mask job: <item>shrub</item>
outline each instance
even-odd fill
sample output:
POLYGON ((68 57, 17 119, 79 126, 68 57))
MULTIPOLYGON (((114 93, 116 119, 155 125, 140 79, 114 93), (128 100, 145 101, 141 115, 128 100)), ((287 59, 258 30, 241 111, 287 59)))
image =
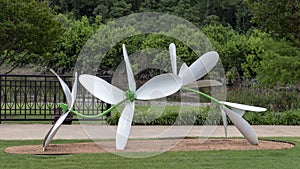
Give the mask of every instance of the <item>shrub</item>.
POLYGON ((297 91, 293 89, 289 88, 275 89, 253 88, 240 88, 234 87, 236 88, 228 88, 228 91, 227 100, 231 102, 243 103, 244 104, 259 106, 264 107, 271 111, 286 111, 290 109, 299 109, 300 107, 300 97, 297 91))
MULTIPOLYGON (((158 115, 152 112, 141 112, 135 113, 133 121, 133 125, 205 125, 209 124, 216 125, 222 125, 221 113, 215 109, 211 109, 208 107, 199 107, 199 110, 195 111, 196 110, 189 110, 179 113, 179 109, 176 105, 175 107, 167 108, 165 111, 158 115)), ((300 109, 295 109, 282 112, 275 111, 259 112, 246 112, 243 117, 249 124, 254 125, 300 125, 300 109)), ((120 116, 120 112, 114 111, 107 119, 108 124, 113 125, 118 125, 118 120, 120 116)), ((232 125, 232 123, 228 117, 227 120, 228 125, 232 125)))

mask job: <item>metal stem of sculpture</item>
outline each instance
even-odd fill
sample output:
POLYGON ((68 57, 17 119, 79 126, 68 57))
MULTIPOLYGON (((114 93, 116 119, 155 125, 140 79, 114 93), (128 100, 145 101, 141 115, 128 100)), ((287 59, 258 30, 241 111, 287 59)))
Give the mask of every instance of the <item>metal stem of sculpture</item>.
MULTIPOLYGON (((104 111, 103 112, 96 115, 85 115, 71 109, 70 112, 73 113, 73 114, 83 118, 99 118, 107 114, 116 108, 120 105, 124 103, 130 99, 126 98, 124 99, 118 103, 116 103, 116 104, 112 106, 108 109, 104 111)), ((60 103, 59 106, 62 110, 63 111, 67 111, 68 109, 68 105, 63 103, 60 103)))

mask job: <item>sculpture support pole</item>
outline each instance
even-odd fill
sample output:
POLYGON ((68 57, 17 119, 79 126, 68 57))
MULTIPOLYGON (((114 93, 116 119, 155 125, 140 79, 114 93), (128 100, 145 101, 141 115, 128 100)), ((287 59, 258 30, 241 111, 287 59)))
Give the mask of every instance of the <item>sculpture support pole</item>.
MULTIPOLYGON (((118 106, 131 99, 127 97, 126 98, 114 105, 105 111, 97 115, 84 115, 76 111, 72 110, 70 110, 70 112, 80 117, 87 118, 100 118, 100 117, 105 115, 113 110, 118 106)), ((205 97, 213 101, 222 106, 226 106, 218 100, 212 97, 211 96, 197 90, 191 89, 192 88, 183 87, 180 89, 193 92, 205 97)), ((59 106, 63 111, 64 112, 68 111, 68 105, 63 103, 60 103, 59 106)))
MULTIPOLYGON (((111 107, 105 111, 97 115, 84 115, 73 110, 70 110, 70 112, 78 116, 85 118, 98 118, 105 115, 113 110, 118 106, 122 104, 128 100, 130 99, 128 98, 126 98, 124 99, 111 107)), ((63 111, 68 110, 68 108, 67 104, 61 103, 60 102, 59 106, 63 111)))
POLYGON ((184 90, 196 93, 209 99, 222 106, 226 106, 218 100, 212 97, 211 96, 197 90, 185 87, 180 88, 183 90, 184 90))

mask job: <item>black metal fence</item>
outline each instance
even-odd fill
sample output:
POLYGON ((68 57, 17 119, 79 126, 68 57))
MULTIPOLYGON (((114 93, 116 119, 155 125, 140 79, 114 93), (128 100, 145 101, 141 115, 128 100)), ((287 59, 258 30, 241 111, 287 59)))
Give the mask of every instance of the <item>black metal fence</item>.
MULTIPOLYGON (((36 75, 0 75, 0 121, 53 121, 55 117, 54 114, 57 114, 59 108, 58 104, 62 102, 66 104, 66 99, 59 82, 56 76, 36 75)), ((85 115, 94 115, 102 112, 111 106, 103 102, 94 97, 78 84, 77 99, 73 109, 85 115)), ((60 77, 71 87, 74 80, 74 77, 70 76, 62 76, 60 77)), ((111 83, 111 77, 107 76, 100 77, 111 83)), ((72 120, 78 120, 76 117, 72 120)))

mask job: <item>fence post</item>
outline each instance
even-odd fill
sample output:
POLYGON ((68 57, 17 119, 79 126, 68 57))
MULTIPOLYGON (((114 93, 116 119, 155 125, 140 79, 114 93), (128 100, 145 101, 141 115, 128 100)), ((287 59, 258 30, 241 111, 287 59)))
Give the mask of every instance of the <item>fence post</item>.
POLYGON ((0 74, 0 123, 1 125, 2 117, 2 77, 0 74))

